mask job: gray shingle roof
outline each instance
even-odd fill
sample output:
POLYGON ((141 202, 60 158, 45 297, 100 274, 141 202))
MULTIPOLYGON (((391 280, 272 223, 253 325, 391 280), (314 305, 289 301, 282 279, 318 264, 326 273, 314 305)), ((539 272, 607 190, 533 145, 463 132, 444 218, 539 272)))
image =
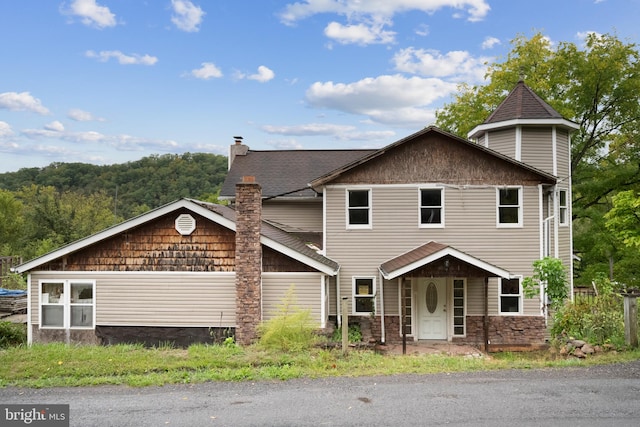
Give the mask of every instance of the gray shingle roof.
POLYGON ((249 150, 245 156, 236 156, 223 184, 220 195, 225 198, 235 198, 235 185, 242 180, 242 176, 250 175, 256 177, 256 181, 262 186, 262 194, 264 198, 279 196, 298 197, 312 197, 316 194, 307 186, 312 180, 355 160, 371 153, 377 150, 293 150, 271 151, 257 151, 249 150))
POLYGON ((496 109, 483 123, 485 124, 517 119, 563 119, 560 114, 534 92, 521 80, 516 85, 514 88, 496 109))

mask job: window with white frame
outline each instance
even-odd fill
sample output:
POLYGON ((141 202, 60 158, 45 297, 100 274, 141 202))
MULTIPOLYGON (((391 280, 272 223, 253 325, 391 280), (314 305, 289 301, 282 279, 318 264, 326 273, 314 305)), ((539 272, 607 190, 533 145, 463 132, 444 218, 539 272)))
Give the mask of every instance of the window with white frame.
POLYGON ((443 224, 443 191, 439 188, 432 188, 428 189, 420 189, 420 227, 441 227, 443 224))
POLYGON ((568 191, 565 189, 559 189, 558 192, 558 215, 559 225, 565 226, 568 225, 568 217, 569 213, 568 204, 568 191))
POLYGON ((499 312, 502 314, 517 314, 522 313, 522 290, 520 278, 507 279, 501 278, 499 285, 499 312))
POLYGON ((375 278, 371 277, 353 277, 353 314, 370 314, 375 312, 375 278))
POLYGON ((505 188, 497 188, 497 225, 500 227, 518 227, 522 226, 522 191, 521 187, 509 187, 505 188))
POLYGON ((347 192, 347 228, 371 228, 371 191, 368 189, 349 189, 347 192))
POLYGON ((69 280, 52 280, 50 281, 40 281, 40 326, 44 328, 87 329, 93 328, 95 324, 95 281, 69 280))

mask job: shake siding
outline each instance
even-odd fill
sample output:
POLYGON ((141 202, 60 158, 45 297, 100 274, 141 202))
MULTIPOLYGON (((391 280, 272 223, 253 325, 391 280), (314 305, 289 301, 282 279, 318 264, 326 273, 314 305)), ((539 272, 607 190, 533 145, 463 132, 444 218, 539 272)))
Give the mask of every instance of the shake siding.
POLYGON ((277 314, 278 306, 282 304, 287 293, 291 287, 293 287, 295 298, 295 306, 304 309, 310 309, 312 319, 320 327, 321 321, 322 273, 263 273, 262 278, 263 312, 263 319, 268 320, 277 314))
POLYGON ((521 161, 549 173, 554 173, 553 168, 553 156, 552 133, 551 127, 538 128, 522 127, 522 133, 521 150, 522 156, 521 161))
POLYGON ((160 272, 34 272, 31 276, 32 291, 31 310, 31 319, 34 325, 38 325, 39 280, 49 279, 60 280, 96 280, 96 324, 104 326, 159 326, 164 327, 179 326, 184 327, 235 326, 235 273, 182 273, 160 272))
POLYGON ((488 136, 488 140, 489 144, 488 148, 492 149, 512 158, 516 159, 516 134, 515 129, 510 129, 493 131, 489 132, 488 136))
POLYGON ((322 232, 322 200, 310 202, 284 202, 280 201, 263 203, 262 212, 263 219, 269 220, 292 227, 298 228, 307 231, 322 232))
MULTIPOLYGON (((538 187, 523 187, 524 228, 496 228, 496 190, 494 186, 458 188, 447 186, 444 193, 445 209, 445 228, 418 228, 418 185, 399 186, 372 186, 372 206, 373 228, 347 230, 345 222, 345 190, 344 186, 327 188, 325 192, 327 216, 326 249, 327 256, 340 261, 341 296, 351 297, 353 276, 374 276, 379 287, 378 267, 382 263, 432 240, 452 246, 475 257, 508 270, 514 274, 531 275, 531 262, 539 257, 538 187)), ((497 310, 497 289, 494 283, 490 296, 494 303, 491 313, 495 314, 497 310)), ((393 291, 384 294, 386 307, 390 307, 388 298, 393 291)), ((378 305, 379 301, 379 289, 377 289, 378 305)))

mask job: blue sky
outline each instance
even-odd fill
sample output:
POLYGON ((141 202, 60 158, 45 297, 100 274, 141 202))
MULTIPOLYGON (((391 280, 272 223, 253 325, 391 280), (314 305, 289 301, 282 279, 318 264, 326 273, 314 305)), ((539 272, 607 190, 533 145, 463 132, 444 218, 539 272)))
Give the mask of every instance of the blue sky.
POLYGON ((507 55, 513 37, 543 32, 552 42, 567 41, 579 44, 587 32, 614 33, 627 42, 639 42, 640 0, 297 0, 64 0, 2 0, 0 8, 0 172, 45 166, 53 162, 122 163, 153 154, 207 152, 226 155, 234 135, 241 135, 252 149, 376 148, 394 142, 433 122, 435 111, 447 102, 458 83, 481 84, 486 63, 507 55))

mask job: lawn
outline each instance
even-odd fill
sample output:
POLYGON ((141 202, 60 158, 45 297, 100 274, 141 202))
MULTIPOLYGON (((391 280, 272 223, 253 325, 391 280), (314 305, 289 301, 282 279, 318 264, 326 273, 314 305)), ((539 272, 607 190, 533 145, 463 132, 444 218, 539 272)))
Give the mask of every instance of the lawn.
POLYGON ((0 387, 12 386, 37 388, 63 386, 83 386, 113 384, 133 386, 143 386, 212 381, 283 380, 295 378, 314 378, 332 376, 354 376, 387 375, 412 373, 419 374, 506 369, 528 369, 546 367, 584 366, 620 362, 640 359, 640 350, 604 353, 585 359, 557 357, 548 352, 534 353, 498 353, 479 358, 427 354, 423 355, 384 355, 366 350, 353 350, 344 356, 340 350, 314 349, 296 352, 281 352, 265 350, 258 346, 240 347, 233 345, 193 345, 186 349, 178 349, 169 347, 151 348, 135 345, 93 346, 77 346, 61 344, 38 344, 30 346, 20 346, 0 350, 0 387))

